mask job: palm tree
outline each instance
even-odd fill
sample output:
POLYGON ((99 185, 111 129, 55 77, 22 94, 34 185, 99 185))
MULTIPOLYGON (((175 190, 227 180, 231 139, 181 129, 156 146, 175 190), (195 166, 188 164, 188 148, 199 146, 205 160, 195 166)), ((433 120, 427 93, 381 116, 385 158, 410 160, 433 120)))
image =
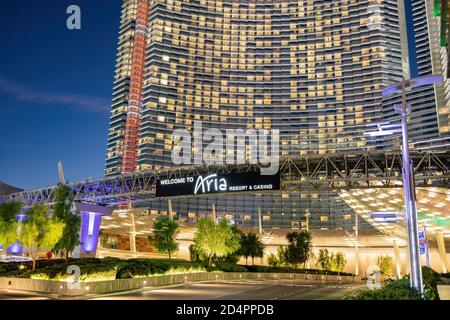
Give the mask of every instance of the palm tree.
POLYGON ((247 262, 249 257, 253 258, 252 259, 252 263, 254 266, 254 259, 257 257, 263 257, 264 253, 264 245, 256 234, 252 233, 247 233, 249 234, 242 234, 241 237, 241 244, 240 255, 246 258, 246 265, 248 264, 247 262))

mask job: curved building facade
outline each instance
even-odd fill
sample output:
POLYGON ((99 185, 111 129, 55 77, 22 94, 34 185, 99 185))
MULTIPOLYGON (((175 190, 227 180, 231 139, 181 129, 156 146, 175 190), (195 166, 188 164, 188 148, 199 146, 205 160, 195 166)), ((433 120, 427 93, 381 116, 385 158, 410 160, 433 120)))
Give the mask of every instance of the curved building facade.
POLYGON ((204 128, 269 129, 280 130, 282 157, 296 157, 313 153, 343 152, 376 148, 365 140, 366 124, 380 120, 381 90, 385 85, 401 79, 402 71, 399 36, 396 1, 385 1, 380 6, 384 16, 379 16, 380 21, 372 21, 368 6, 380 1, 231 1, 150 1, 149 41, 147 55, 139 162, 139 170, 155 169, 172 164, 170 156, 173 145, 171 133, 176 128, 191 128, 194 121, 202 121, 204 128), (370 29, 370 23, 381 23, 380 27, 370 29))
MULTIPOLYGON (((114 96, 113 117, 119 119, 133 116, 135 102, 140 102, 139 137, 137 143, 137 170, 157 169, 173 165, 170 157, 174 142, 171 134, 176 128, 190 129, 195 121, 202 121, 204 128, 269 129, 280 129, 282 157, 296 157, 313 153, 348 152, 364 149, 372 150, 382 145, 365 139, 366 124, 381 120, 381 88, 402 78, 402 64, 398 0, 336 1, 241 1, 227 0, 221 1, 129 0, 125 2, 119 51, 119 63, 114 96), (148 9, 144 75, 135 47, 141 47, 138 18, 132 19, 146 4, 148 9), (122 74, 129 74, 129 84, 121 85, 122 74), (124 61, 129 64, 124 72, 124 61)), ((125 124, 125 130, 111 130, 107 164, 107 174, 130 171, 129 158, 134 148, 128 148, 132 143, 125 124)))

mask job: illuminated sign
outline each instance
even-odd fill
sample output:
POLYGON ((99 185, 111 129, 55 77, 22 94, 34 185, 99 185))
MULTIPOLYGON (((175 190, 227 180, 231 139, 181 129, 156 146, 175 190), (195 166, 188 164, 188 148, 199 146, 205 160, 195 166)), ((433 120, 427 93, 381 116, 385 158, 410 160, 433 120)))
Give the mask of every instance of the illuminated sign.
POLYGON ((419 231, 419 244, 420 254, 425 254, 426 248, 426 243, 425 232, 423 231, 419 231))
POLYGON ((156 188, 156 197, 164 197, 188 195, 199 195, 216 193, 235 192, 256 192, 261 191, 280 190, 280 174, 270 176, 253 173, 218 174, 211 173, 211 174, 198 175, 158 180, 156 188))

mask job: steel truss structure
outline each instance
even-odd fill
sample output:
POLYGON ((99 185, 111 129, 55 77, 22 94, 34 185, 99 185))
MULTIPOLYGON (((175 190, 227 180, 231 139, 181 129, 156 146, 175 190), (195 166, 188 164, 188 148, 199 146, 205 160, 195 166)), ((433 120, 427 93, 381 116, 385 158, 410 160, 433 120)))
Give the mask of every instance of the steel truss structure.
MULTIPOLYGON (((287 191, 298 191, 315 189, 330 190, 345 190, 369 188, 395 188, 402 187, 402 159, 401 152, 383 153, 336 154, 283 159, 280 163, 281 189, 287 191)), ((259 165, 219 165, 221 166, 183 167, 158 172, 150 171, 125 174, 93 180, 86 180, 69 185, 75 193, 75 200, 103 205, 117 205, 122 203, 150 201, 155 198, 156 184, 157 180, 215 173, 227 173, 256 172, 260 171, 259 165)), ((442 152, 413 152, 411 156, 415 165, 415 176, 416 186, 450 187, 450 151, 442 152)), ((54 187, 40 189, 16 193, 0 197, 0 202, 13 201, 21 201, 25 207, 29 207, 40 202, 50 206, 54 203, 54 187)))

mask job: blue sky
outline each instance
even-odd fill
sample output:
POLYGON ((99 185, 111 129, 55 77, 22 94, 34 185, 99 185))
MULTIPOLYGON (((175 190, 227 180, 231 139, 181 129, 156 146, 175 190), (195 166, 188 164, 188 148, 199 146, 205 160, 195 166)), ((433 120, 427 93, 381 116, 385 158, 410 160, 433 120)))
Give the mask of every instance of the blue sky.
POLYGON ((66 180, 74 181, 103 175, 109 115, 121 5, 121 0, 57 0, 20 0, 2 2, 0 13, 0 180, 25 189, 57 184, 57 164, 59 160, 63 162, 66 180), (66 27, 66 8, 73 3, 79 5, 82 12, 82 30, 69 31, 66 27))

